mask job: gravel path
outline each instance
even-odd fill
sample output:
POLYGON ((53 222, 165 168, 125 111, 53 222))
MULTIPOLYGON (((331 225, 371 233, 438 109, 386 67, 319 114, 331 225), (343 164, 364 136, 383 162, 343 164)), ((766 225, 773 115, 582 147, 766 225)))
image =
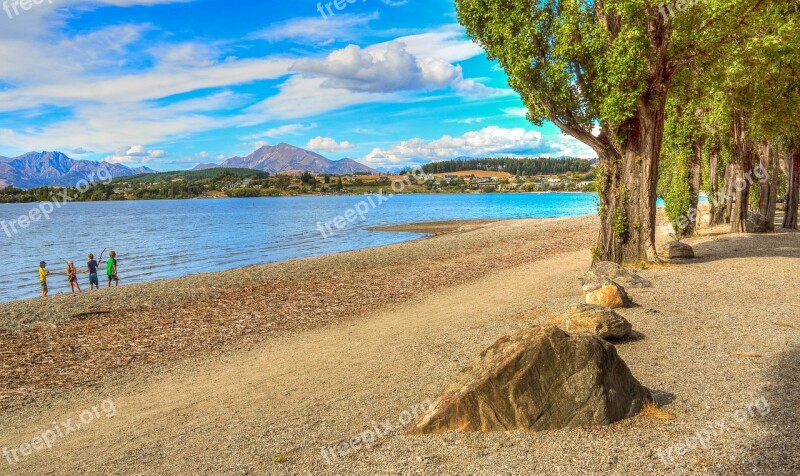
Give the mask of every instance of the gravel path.
MULTIPOLYGON (((579 278, 590 263, 588 251, 559 250, 551 238, 568 223, 576 227, 568 240, 581 236, 583 219, 552 223, 505 222, 458 235, 447 235, 411 244, 372 251, 372 260, 389 264, 404 253, 455 247, 475 267, 491 271, 410 299, 381 305, 357 318, 268 338, 251 348, 216 354, 199 354, 163 370, 149 368, 108 376, 98 385, 78 388, 25 405, 6 409, 0 431, 0 447, 14 447, 107 398, 114 400, 115 417, 101 417, 53 445, 1 470, 14 474, 240 474, 440 474, 444 475, 549 474, 750 474, 793 475, 800 474, 800 320, 800 287, 794 285, 800 257, 800 233, 781 233, 763 236, 723 235, 694 240, 698 260, 653 267, 640 273, 654 282, 654 288, 629 290, 638 307, 620 311, 645 338, 617 346, 636 377, 653 391, 664 410, 676 416, 671 420, 655 420, 642 416, 607 427, 537 433, 453 434, 408 438, 397 432, 380 437, 373 446, 335 457, 329 466, 322 451, 378 425, 393 424, 422 401, 435 398, 460 369, 499 337, 562 310, 580 298, 579 278), (533 249, 551 248, 536 259, 533 249), (703 445, 691 436, 702 435, 703 445)), ((392 270, 392 278, 402 283, 404 273, 428 280, 415 266, 425 259, 392 270)))

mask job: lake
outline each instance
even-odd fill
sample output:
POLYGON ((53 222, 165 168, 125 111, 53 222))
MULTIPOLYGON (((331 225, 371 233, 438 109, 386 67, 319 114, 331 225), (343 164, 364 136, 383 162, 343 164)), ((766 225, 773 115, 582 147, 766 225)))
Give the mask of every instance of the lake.
MULTIPOLYGON (((198 273, 223 270, 246 265, 281 261, 391 244, 418 238, 420 234, 370 231, 368 227, 442 220, 567 217, 597 213, 597 195, 578 193, 532 193, 525 194, 438 194, 386 196, 382 199, 359 196, 282 197, 274 198, 141 201, 69 203, 54 211, 48 220, 42 219, 16 231, 0 229, 0 247, 7 271, 0 276, 0 302, 34 297, 39 294, 37 270, 39 261, 46 260, 50 271, 63 272, 66 266, 65 260, 74 260, 79 269, 85 269, 86 253, 93 252, 97 258, 103 248, 114 249, 118 254, 121 285, 198 273)), ((7 224, 32 210, 38 204, 0 204, 0 220, 7 224)), ((51 293, 69 291, 65 276, 51 276, 48 281, 51 293)), ((88 289, 88 273, 78 276, 83 290, 88 289)), ((105 275, 101 271, 100 282, 104 285, 105 275)))

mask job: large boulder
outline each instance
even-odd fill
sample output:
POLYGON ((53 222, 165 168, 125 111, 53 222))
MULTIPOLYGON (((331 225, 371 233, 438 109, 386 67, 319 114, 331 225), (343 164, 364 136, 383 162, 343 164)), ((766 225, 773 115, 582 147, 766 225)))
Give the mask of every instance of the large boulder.
POLYGON ((774 225, 766 216, 759 212, 750 211, 748 214, 746 222, 746 229, 747 233, 765 233, 774 231, 774 225))
POLYGON ((605 339, 620 339, 624 338, 630 334, 632 330, 632 325, 623 317, 611 309, 591 304, 573 304, 565 313, 562 320, 558 325, 565 331, 569 333, 576 333, 585 332, 593 334, 605 339))
POLYGON ((618 355, 614 346, 596 336, 585 334, 570 335, 557 327, 551 326, 524 330, 512 336, 503 337, 485 351, 450 384, 442 395, 409 427, 408 434, 424 434, 457 431, 553 430, 568 427, 605 425, 637 415, 645 403, 651 400, 650 392, 635 379, 625 363, 618 355))
POLYGON ((612 281, 629 288, 644 288, 653 286, 650 281, 629 270, 614 262, 603 261, 594 263, 584 279, 583 290, 585 292, 593 291, 601 287, 608 281, 612 281))
POLYGON ((629 307, 632 305, 632 301, 627 294, 624 287, 613 281, 606 281, 597 289, 586 294, 586 304, 591 304, 611 309, 629 307))
POLYGON ((693 248, 688 244, 678 241, 671 240, 664 244, 661 250, 661 257, 668 259, 688 259, 695 258, 695 254, 693 248))

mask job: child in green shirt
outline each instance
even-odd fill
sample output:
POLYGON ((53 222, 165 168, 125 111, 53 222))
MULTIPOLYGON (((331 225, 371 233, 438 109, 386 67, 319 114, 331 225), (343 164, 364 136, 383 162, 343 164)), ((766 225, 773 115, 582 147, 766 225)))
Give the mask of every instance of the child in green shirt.
POLYGON ((109 254, 109 258, 107 262, 107 268, 108 288, 112 287, 112 281, 114 281, 116 287, 119 285, 119 279, 117 273, 117 266, 116 253, 112 250, 109 254))

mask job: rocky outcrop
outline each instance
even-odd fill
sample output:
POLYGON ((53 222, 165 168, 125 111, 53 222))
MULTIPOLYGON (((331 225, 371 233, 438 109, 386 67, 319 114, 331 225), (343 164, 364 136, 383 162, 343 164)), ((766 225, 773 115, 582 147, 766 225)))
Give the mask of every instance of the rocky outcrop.
POLYGON ((774 225, 766 216, 759 212, 750 211, 748 214, 746 222, 746 229, 747 233, 765 233, 774 231, 774 225))
POLYGON ((632 301, 628 296, 624 287, 617 283, 612 281, 606 281, 597 289, 586 294, 586 304, 592 304, 611 309, 629 307, 632 305, 632 301))
POLYGON ((632 330, 632 325, 623 317, 611 309, 591 304, 574 304, 567 310, 558 326, 568 333, 590 333, 598 336, 604 339, 620 339, 624 338, 630 334, 632 330))
POLYGON ((689 245, 685 243, 673 240, 666 243, 662 248, 661 253, 661 257, 667 259, 688 259, 695 258, 695 254, 693 248, 689 245))
POLYGON ((585 334, 570 335, 557 327, 551 326, 522 331, 514 335, 502 338, 482 353, 470 366, 463 370, 439 398, 409 427, 408 434, 422 434, 458 431, 550 430, 571 427, 605 425, 637 415, 645 403, 651 399, 650 393, 633 376, 625 363, 618 355, 614 346, 596 336, 585 334))
POLYGON ((608 281, 612 281, 629 288, 644 288, 653 286, 650 281, 627 269, 616 263, 604 261, 594 263, 592 267, 587 273, 584 279, 583 292, 589 292, 598 289, 608 281))

